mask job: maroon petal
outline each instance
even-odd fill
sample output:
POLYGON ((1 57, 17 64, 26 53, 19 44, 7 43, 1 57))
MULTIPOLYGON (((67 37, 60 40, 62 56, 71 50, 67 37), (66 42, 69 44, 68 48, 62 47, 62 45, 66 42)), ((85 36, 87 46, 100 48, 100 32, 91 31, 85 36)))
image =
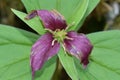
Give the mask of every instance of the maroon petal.
POLYGON ((46 28, 53 30, 53 31, 57 29, 64 29, 68 26, 67 25, 64 18, 61 14, 54 10, 53 11, 43 10, 39 10, 37 11, 38 15, 38 17, 39 15, 41 19, 43 23, 43 24, 45 27, 46 28))
POLYGON ((53 46, 52 45, 53 38, 51 34, 49 33, 48 33, 44 35, 40 37, 40 38, 32 47, 32 53, 30 58, 31 60, 32 75, 34 80, 34 75, 35 71, 36 71, 42 68, 43 65, 45 61, 46 61, 56 54, 58 51, 60 47, 60 44, 56 42, 55 42, 53 46))
POLYGON ((69 54, 70 54, 76 57, 81 60, 81 62, 85 68, 89 62, 88 59, 89 56, 93 47, 90 42, 88 38, 83 34, 77 34, 76 32, 70 31, 72 32, 68 32, 68 37, 71 38, 72 38, 72 40, 66 39, 65 38, 64 43, 65 47, 69 54))
POLYGON ((68 26, 67 25, 66 22, 64 18, 61 14, 54 10, 50 11, 46 10, 35 10, 33 11, 26 16, 25 19, 30 19, 36 16, 36 15, 40 16, 41 19, 45 28, 50 29, 54 31, 57 29, 61 29, 59 30, 64 29, 68 26))

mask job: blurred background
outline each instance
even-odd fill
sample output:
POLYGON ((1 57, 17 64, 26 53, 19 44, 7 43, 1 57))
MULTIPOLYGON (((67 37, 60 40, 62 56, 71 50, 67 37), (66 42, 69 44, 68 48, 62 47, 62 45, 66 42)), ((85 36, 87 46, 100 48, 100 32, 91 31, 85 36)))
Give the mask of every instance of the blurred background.
POLYGON ((35 32, 22 21, 16 16, 14 14, 11 10, 11 8, 13 8, 20 11, 25 12, 26 12, 25 8, 21 1, 22 0, 0 0, 0 24, 4 24, 9 25, 20 28, 30 31, 35 32))
MULTIPOLYGON (((120 0, 101 0, 99 4, 97 6, 92 12, 86 19, 80 30, 79 28, 79 32, 88 33, 100 31, 107 30, 116 29, 120 29, 120 0)), ((14 15, 10 9, 11 8, 13 8, 23 12, 26 12, 25 8, 21 2, 20 0, 0 0, 0 24, 4 24, 13 26, 24 29, 30 31, 35 32, 23 22, 16 16, 14 15)), ((63 68, 60 73, 59 71, 59 76, 60 80, 71 80, 69 79, 63 68), (61 72, 62 74, 62 75, 60 74, 61 72)))

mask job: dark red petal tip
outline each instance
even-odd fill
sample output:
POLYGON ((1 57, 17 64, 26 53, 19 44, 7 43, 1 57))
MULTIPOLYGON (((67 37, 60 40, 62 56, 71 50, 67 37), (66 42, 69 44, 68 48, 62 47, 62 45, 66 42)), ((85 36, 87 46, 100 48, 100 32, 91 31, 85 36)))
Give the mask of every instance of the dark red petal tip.
POLYGON ((37 11, 36 10, 32 10, 25 18, 27 20, 34 18, 36 15, 37 17, 37 11))

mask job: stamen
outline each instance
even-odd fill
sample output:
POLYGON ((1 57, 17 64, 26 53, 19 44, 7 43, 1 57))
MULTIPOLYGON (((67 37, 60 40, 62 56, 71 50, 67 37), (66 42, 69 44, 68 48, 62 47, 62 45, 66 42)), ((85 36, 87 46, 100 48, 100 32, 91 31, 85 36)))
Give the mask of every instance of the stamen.
POLYGON ((56 29, 53 34, 53 36, 56 40, 57 39, 58 42, 63 42, 67 34, 67 32, 65 32, 65 30, 56 29))
POLYGON ((72 26, 74 26, 75 22, 73 22, 67 26, 65 30, 66 31, 67 30, 72 26))
POLYGON ((74 39, 72 38, 71 38, 67 36, 66 35, 65 39, 72 40, 74 39))
POLYGON ((53 34, 54 34, 54 31, 53 31, 49 29, 45 28, 45 30, 53 34))
POLYGON ((63 42, 62 45, 62 46, 64 50, 65 54, 67 54, 64 44, 63 42))
POLYGON ((55 32, 57 32, 62 31, 60 29, 56 29, 55 32))
POLYGON ((58 40, 57 39, 54 39, 52 42, 52 46, 56 43, 54 42, 58 40))

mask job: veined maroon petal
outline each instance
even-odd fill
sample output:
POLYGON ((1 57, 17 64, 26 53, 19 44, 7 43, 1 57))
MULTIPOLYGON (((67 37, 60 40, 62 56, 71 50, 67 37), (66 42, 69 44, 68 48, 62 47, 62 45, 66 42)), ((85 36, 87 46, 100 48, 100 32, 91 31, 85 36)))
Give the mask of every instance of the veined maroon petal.
POLYGON ((88 38, 83 34, 77 34, 76 32, 72 31, 68 32, 68 35, 66 35, 74 40, 65 39, 64 42, 65 47, 69 54, 70 54, 78 58, 78 60, 79 58, 84 67, 86 67, 88 63, 89 63, 88 58, 91 52, 93 47, 90 42, 88 38))
POLYGON ((52 46, 52 43, 53 39, 52 34, 48 33, 44 34, 46 35, 41 36, 39 40, 32 46, 32 51, 31 49, 32 53, 30 58, 31 60, 32 75, 33 79, 34 80, 34 76, 35 72, 36 71, 42 68, 43 65, 45 61, 46 61, 56 54, 57 54, 58 51, 60 47, 60 44, 58 42, 54 42, 56 43, 52 46))
POLYGON ((38 16, 40 16, 41 19, 43 23, 44 27, 50 29, 54 31, 54 30, 58 29, 62 30, 60 29, 65 29, 67 26, 66 22, 64 18, 61 14, 54 10, 50 11, 46 10, 37 10, 38 16))
POLYGON ((66 28, 67 26, 66 22, 64 18, 61 14, 54 10, 50 11, 46 10, 34 10, 32 11, 24 18, 28 20, 34 18, 37 14, 39 16, 45 28, 50 29, 54 31, 57 29, 60 29, 61 30, 66 28))

